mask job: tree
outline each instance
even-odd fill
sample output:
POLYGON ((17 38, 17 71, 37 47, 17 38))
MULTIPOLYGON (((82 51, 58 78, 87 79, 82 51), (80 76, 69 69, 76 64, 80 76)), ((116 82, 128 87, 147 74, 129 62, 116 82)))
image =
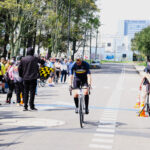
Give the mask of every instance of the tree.
MULTIPOLYGON (((60 53, 67 51, 68 29, 68 20, 69 0, 11 0, 1 0, 0 3, 0 46, 3 46, 3 52, 6 57, 6 45, 9 43, 11 47, 11 56, 17 56, 20 52, 20 48, 24 48, 24 55, 26 47, 32 46, 33 47, 38 46, 38 53, 40 53, 40 48, 42 47, 48 50, 50 56, 52 52, 56 56, 60 53)), ((98 11, 97 7, 95 3, 96 0, 70 0, 71 4, 71 31, 70 42, 72 42, 73 50, 75 54, 79 47, 83 45, 84 41, 85 29, 87 33, 91 26, 90 18, 91 19, 96 16, 91 15, 98 11)))
POLYGON ((131 48, 133 51, 138 50, 138 51, 146 56, 148 57, 146 58, 150 57, 150 26, 144 29, 140 32, 135 34, 134 38, 131 40, 131 47, 133 48, 131 48))

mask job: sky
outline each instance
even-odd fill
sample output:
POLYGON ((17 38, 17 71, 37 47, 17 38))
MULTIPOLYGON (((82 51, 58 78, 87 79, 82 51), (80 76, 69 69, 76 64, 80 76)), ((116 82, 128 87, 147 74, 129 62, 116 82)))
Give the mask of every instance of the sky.
POLYGON ((116 33, 118 28, 118 24, 119 20, 146 20, 150 20, 150 0, 97 0, 98 6, 101 9, 100 18, 102 26, 101 27, 101 32, 104 34, 114 34, 116 33))

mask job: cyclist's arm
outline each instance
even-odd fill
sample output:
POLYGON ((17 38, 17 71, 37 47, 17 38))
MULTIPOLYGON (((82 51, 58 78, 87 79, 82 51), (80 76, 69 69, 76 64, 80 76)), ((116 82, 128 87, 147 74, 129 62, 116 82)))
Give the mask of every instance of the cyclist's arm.
POLYGON ((88 80, 88 85, 92 86, 91 85, 92 81, 91 76, 91 74, 87 74, 88 80))
POLYGON ((73 79, 73 75, 70 75, 69 84, 69 86, 72 86, 73 79))

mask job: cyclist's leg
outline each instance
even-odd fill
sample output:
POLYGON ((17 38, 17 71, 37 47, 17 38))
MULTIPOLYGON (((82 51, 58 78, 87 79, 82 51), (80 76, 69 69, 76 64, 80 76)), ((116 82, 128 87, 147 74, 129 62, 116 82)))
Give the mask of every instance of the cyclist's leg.
POLYGON ((82 85, 83 83, 83 87, 87 87, 87 89, 84 89, 84 93, 85 107, 85 113, 88 114, 89 112, 89 108, 88 110, 89 104, 89 91, 87 79, 85 79, 84 81, 83 79, 82 85))
MULTIPOLYGON (((78 99, 78 90, 74 90, 74 102, 76 107, 75 112, 78 113, 78 102, 79 104, 78 99)), ((80 83, 75 77, 73 83, 73 88, 79 88, 80 87, 80 83)))
POLYGON ((88 89, 85 89, 84 92, 85 106, 85 113, 88 114, 89 112, 89 94, 88 89))

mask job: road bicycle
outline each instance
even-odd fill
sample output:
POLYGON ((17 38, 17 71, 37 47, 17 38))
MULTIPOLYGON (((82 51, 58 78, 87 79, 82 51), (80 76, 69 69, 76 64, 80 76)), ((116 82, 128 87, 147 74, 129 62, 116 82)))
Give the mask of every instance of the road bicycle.
POLYGON ((146 102, 142 110, 139 112, 139 117, 143 111, 144 110, 146 109, 146 111, 150 117, 150 105, 149 100, 150 88, 150 84, 147 84, 146 87, 146 91, 147 93, 146 98, 146 102))
POLYGON ((84 96, 83 89, 87 89, 88 88, 89 90, 89 95, 90 93, 90 88, 89 87, 82 87, 78 88, 74 88, 70 91, 70 95, 72 95, 72 90, 78 90, 78 101, 79 111, 79 115, 80 127, 83 128, 84 126, 84 122, 85 124, 84 120, 85 108, 84 96))
POLYGON ((46 79, 42 77, 40 77, 37 81, 38 87, 41 87, 39 86, 44 87, 46 85, 47 79, 46 79))

